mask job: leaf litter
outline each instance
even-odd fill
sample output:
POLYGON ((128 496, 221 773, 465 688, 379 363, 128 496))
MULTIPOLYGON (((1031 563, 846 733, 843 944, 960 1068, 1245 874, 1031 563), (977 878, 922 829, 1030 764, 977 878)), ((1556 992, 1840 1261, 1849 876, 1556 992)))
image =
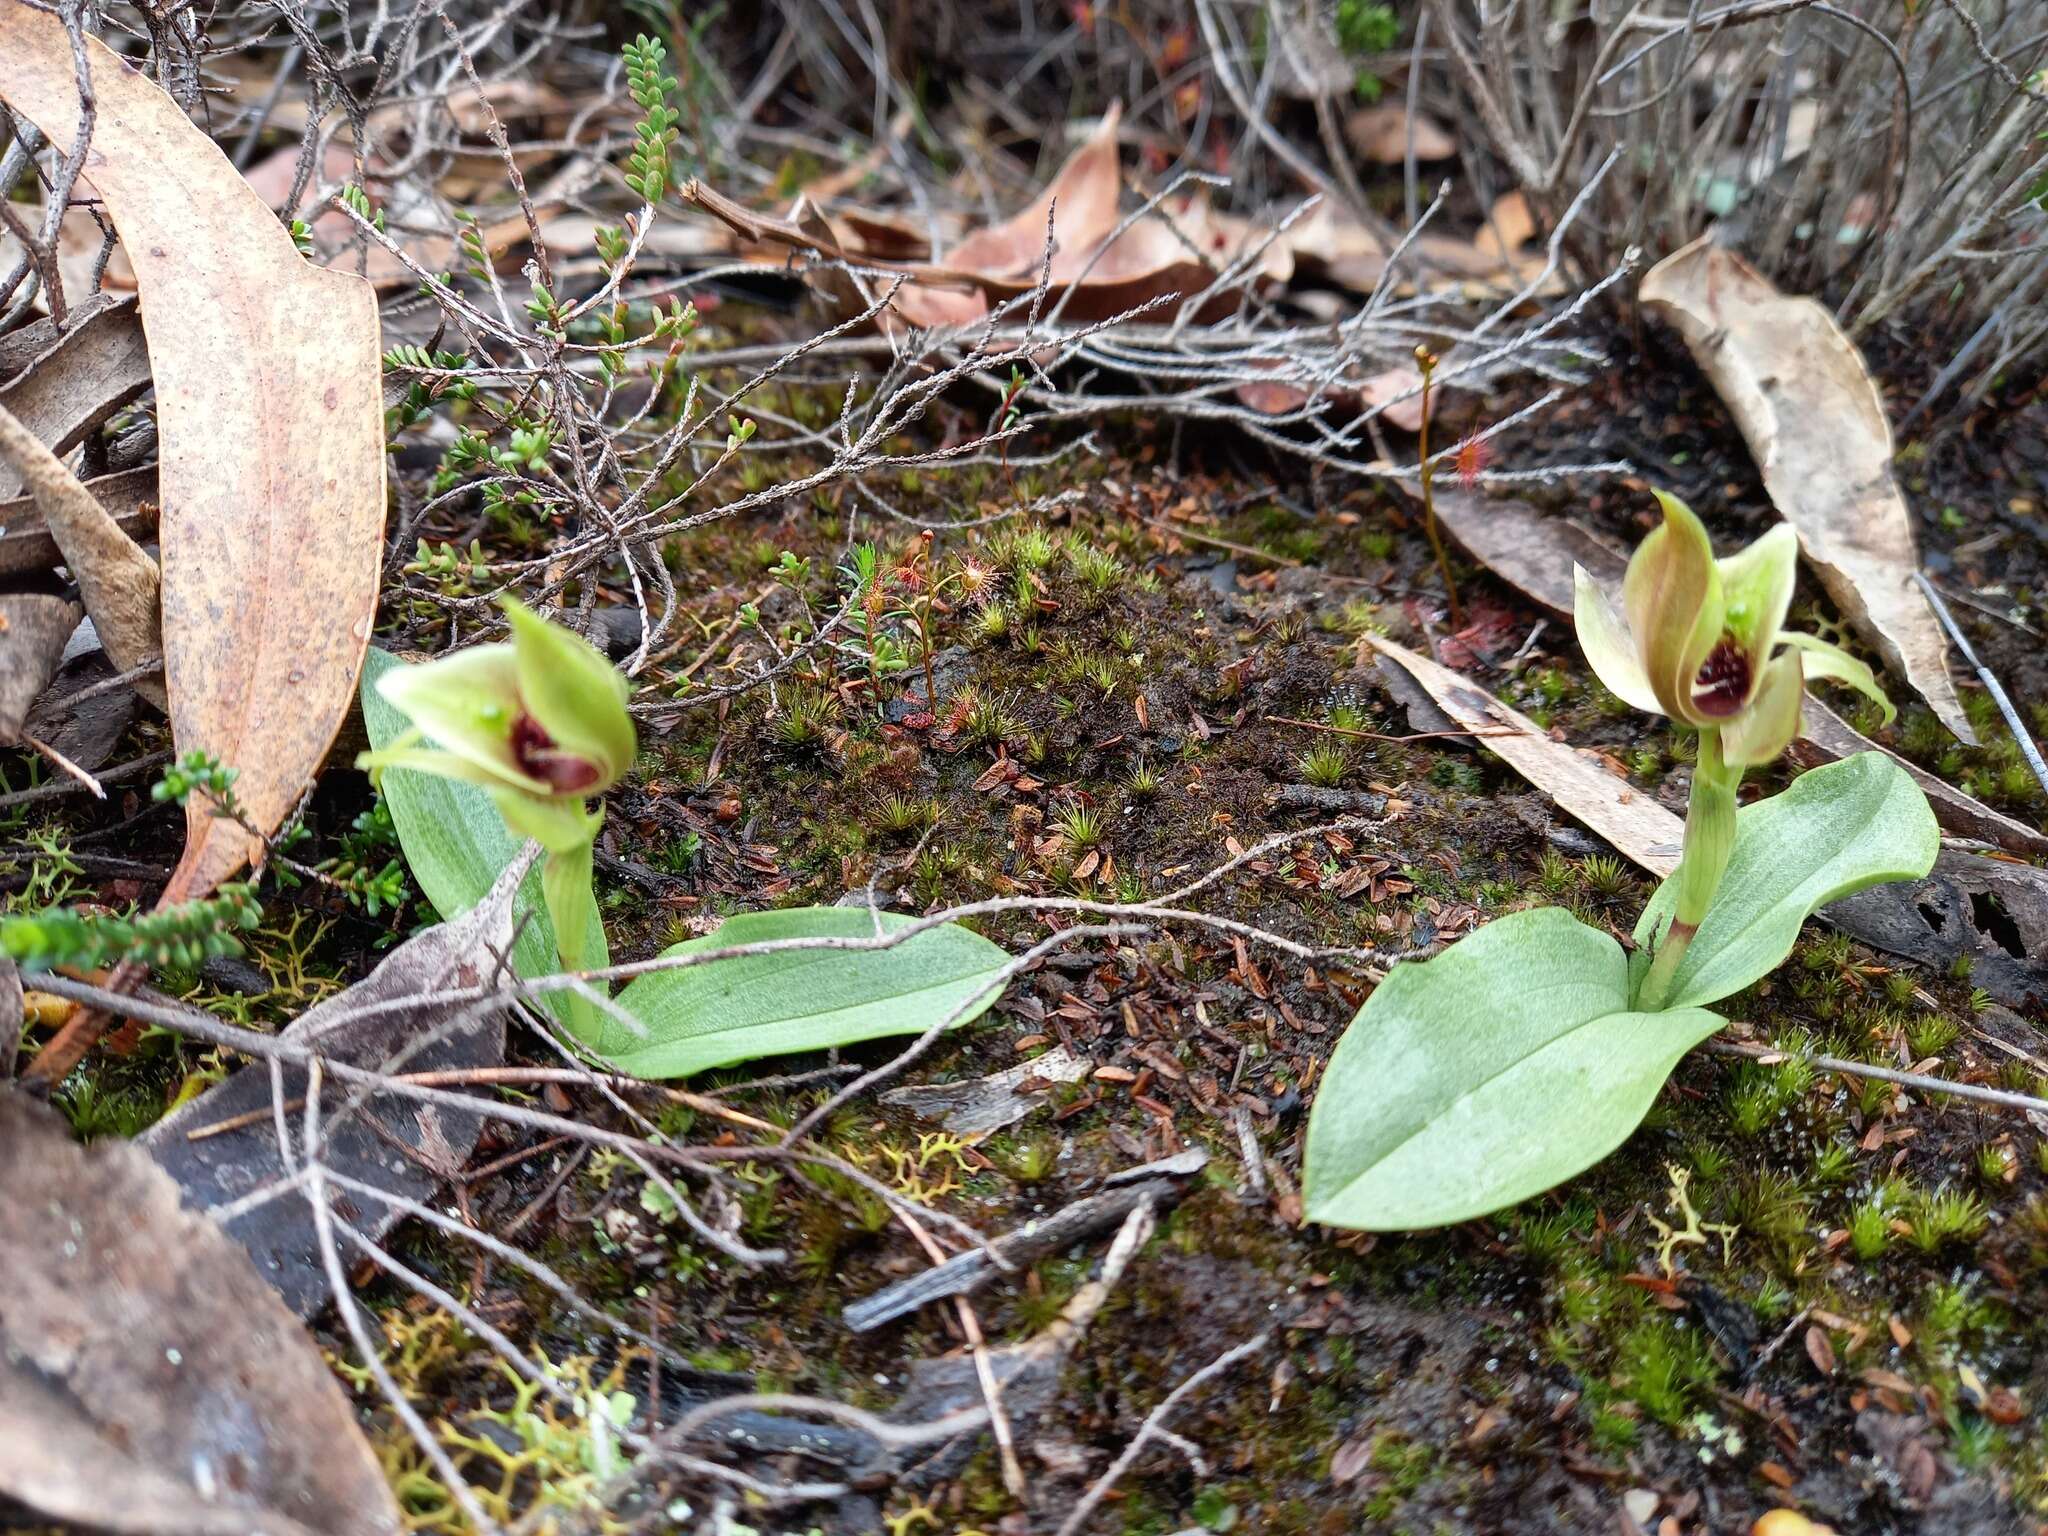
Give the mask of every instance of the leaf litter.
POLYGON ((0 1491, 47 1519, 103 1530, 183 1536, 221 1536, 258 1529, 290 1536, 394 1536, 403 1526, 394 1497, 338 1383, 309 1338, 237 1244, 204 1215, 181 1204, 177 1187, 139 1148, 116 1141, 81 1148, 63 1117, 18 1092, 0 1091, 0 1226, 9 1236, 0 1246, 0 1491))
MULTIPOLYGON (((91 178, 135 263, 161 437, 161 548, 165 686, 179 750, 207 752, 240 770, 236 791, 250 826, 216 814, 203 796, 188 806, 188 846, 162 897, 165 905, 203 895, 252 859, 311 784, 347 711, 374 616, 386 495, 375 296, 359 279, 310 267, 223 153, 160 88, 99 43, 89 39, 97 110, 91 178)), ((80 110, 70 44, 57 17, 12 5, 0 12, 0 96, 59 142, 70 140, 80 110)))
MULTIPOLYGON (((509 960, 514 930, 512 895, 527 871, 517 859, 482 901, 456 919, 429 928, 389 954, 369 977, 304 1013, 279 1035, 280 1042, 316 1050, 326 1059, 384 1072, 451 1072, 499 1066, 504 1060, 506 1003, 462 1000, 465 992, 488 988, 509 960), (459 999, 435 1007, 397 1006, 412 999, 451 992, 459 999)), ((281 1185, 292 1172, 278 1143, 274 1103, 292 1118, 302 1113, 308 1078, 304 1067, 287 1064, 276 1077, 266 1063, 246 1066, 166 1115, 136 1141, 175 1181, 191 1210, 236 1207, 221 1229, 247 1250, 262 1275, 297 1315, 312 1318, 332 1300, 310 1208, 296 1190, 250 1205, 247 1197, 281 1185)), ((459 1171, 478 1141, 484 1118, 477 1114, 328 1087, 323 1158, 335 1171, 395 1197, 392 1203, 370 1202, 355 1224, 374 1241, 398 1222, 401 1201, 426 1202, 459 1171)))

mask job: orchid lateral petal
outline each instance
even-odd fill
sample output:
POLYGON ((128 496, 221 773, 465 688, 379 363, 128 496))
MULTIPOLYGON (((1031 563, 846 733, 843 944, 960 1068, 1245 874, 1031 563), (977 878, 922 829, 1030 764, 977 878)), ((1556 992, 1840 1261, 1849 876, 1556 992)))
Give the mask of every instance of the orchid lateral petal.
POLYGON ((1779 654, 1764 667, 1749 707, 1720 727, 1720 739, 1724 759, 1730 766, 1753 766, 1777 759, 1799 732, 1804 688, 1799 653, 1792 651, 1779 654))
POLYGON ((1815 636, 1796 631, 1780 631, 1776 638, 1779 642, 1795 647, 1803 653, 1803 673, 1806 678, 1837 682, 1856 689, 1881 707, 1885 725, 1895 721, 1897 712, 1869 666, 1841 648, 1815 636))
POLYGON ((1660 491, 1655 493, 1664 512, 1664 523, 1645 538, 1630 561, 1624 581, 1624 605, 1648 681, 1665 714, 1695 725, 1714 725, 1722 722, 1693 708, 1693 682, 1722 634, 1724 610, 1721 576, 1704 526, 1683 502, 1660 491))
POLYGON ((596 779, 583 792, 598 793, 625 776, 637 751, 634 729, 627 707, 628 685, 611 663, 583 638, 540 617, 513 599, 503 603, 512 628, 518 693, 526 709, 560 751, 596 765, 596 779))
POLYGON ((511 747, 511 730, 522 709, 513 648, 507 644, 474 646, 425 664, 387 671, 377 682, 378 692, 440 748, 482 770, 488 777, 450 774, 484 784, 496 783, 544 794, 549 786, 521 770, 511 747))
POLYGON ((1611 692, 1637 710, 1655 714, 1663 711, 1642 665, 1627 624, 1610 599, 1583 567, 1574 566, 1574 622, 1580 646, 1599 681, 1611 692))

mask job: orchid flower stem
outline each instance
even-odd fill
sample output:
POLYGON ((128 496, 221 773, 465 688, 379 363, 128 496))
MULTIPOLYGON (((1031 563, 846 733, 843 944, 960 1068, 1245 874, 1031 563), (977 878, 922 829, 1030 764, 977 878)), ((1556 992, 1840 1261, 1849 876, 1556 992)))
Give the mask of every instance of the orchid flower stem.
MULTIPOLYGON (((587 939, 596 911, 594 888, 594 842, 587 842, 547 854, 541 867, 542 888, 547 911, 556 936, 557 950, 564 972, 577 972, 588 967, 587 939)), ((594 1043, 602 1027, 597 1011, 588 999, 572 991, 567 995, 571 1032, 586 1043, 594 1043)))
POLYGON ((1717 894, 1732 851, 1736 827, 1736 795, 1743 769, 1725 762, 1718 729, 1702 728, 1699 734, 1699 754, 1693 777, 1682 856, 1675 874, 1677 897, 1672 919, 1659 942, 1636 999, 1637 1009, 1646 1012, 1660 1010, 1669 994, 1682 958, 1717 894))

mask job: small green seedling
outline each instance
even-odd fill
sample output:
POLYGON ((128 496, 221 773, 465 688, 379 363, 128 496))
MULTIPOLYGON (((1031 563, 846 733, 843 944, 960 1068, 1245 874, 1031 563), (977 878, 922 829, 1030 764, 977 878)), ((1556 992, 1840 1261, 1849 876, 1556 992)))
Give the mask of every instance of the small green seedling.
POLYGON ((1807 913, 1869 884, 1924 876, 1940 842, 1925 796, 1901 768, 1881 753, 1862 753, 1801 776, 1786 792, 1736 811, 1736 791, 1744 768, 1772 761, 1796 734, 1807 677, 1844 681, 1891 709, 1867 667, 1825 641, 1784 630, 1795 575, 1795 536, 1783 526, 1728 560, 1715 559, 1705 529, 1685 505, 1659 493, 1665 519, 1631 559, 1624 586, 1625 619, 1579 570, 1576 628, 1601 683, 1631 705, 1694 726, 1700 740, 1681 860, 1636 923, 1633 952, 1557 907, 1522 910, 1483 927, 1430 961, 1396 967, 1359 1012, 1330 1061, 1310 1120, 1304 1173, 1306 1214, 1328 1224, 1374 1230, 1431 1227, 1476 1217, 1534 1196, 1596 1163, 1637 1128, 1678 1059, 1725 1022, 1708 1007, 1765 977, 1789 955, 1807 913))

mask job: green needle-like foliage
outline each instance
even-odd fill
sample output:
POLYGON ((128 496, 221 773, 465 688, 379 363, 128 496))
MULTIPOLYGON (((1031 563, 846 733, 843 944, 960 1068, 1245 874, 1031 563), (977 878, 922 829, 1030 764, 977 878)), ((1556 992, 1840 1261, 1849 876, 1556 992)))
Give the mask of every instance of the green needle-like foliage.
POLYGON ((93 969, 130 959, 155 967, 175 965, 189 969, 210 958, 243 952, 236 932, 254 930, 262 913, 249 884, 224 885, 215 896, 128 918, 61 907, 0 919, 0 950, 26 973, 66 967, 93 969))

